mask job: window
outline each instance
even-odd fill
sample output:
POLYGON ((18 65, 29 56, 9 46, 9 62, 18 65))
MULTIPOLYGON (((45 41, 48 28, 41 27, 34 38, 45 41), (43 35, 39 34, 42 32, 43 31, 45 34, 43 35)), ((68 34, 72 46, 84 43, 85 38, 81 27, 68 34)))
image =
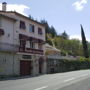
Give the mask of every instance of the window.
POLYGON ((4 35, 4 30, 2 29, 0 29, 0 36, 3 35, 4 35))
POLYGON ((29 32, 33 32, 34 34, 34 25, 31 25, 30 23, 29 28, 29 32))
POLYGON ((25 22, 24 21, 20 21, 20 29, 26 29, 25 22))
POLYGON ((35 43, 31 42, 30 43, 30 48, 36 49, 35 48, 35 43))
POLYGON ((42 35, 42 29, 40 28, 38 28, 38 34, 41 35, 42 35))
POLYGON ((26 41, 22 40, 20 40, 20 48, 21 46, 24 52, 25 50, 26 41))
POLYGON ((41 50, 43 49, 42 44, 38 44, 38 49, 41 50))
POLYGON ((30 42, 28 41, 26 41, 26 48, 30 48, 30 42))

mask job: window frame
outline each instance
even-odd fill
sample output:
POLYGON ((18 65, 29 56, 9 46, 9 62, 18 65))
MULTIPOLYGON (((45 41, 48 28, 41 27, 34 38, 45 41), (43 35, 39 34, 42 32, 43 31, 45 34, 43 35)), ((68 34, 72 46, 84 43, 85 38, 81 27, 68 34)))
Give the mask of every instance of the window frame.
POLYGON ((38 44, 38 48, 39 50, 43 50, 43 45, 39 43, 38 44))
POLYGON ((38 27, 38 35, 42 35, 43 33, 42 28, 40 27, 38 27))
POLYGON ((30 42, 30 47, 31 49, 35 49, 35 43, 34 42, 30 42))
POLYGON ((25 21, 20 20, 20 27, 19 25, 20 29, 21 29, 25 30, 26 28, 26 26, 25 21))
POLYGON ((29 31, 30 33, 34 33, 35 31, 35 26, 33 24, 29 24, 29 31))

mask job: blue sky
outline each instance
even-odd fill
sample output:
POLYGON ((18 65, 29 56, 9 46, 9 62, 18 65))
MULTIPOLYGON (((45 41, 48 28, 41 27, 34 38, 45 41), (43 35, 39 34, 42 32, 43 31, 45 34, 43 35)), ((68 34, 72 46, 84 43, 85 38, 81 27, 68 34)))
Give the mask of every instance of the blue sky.
MULTIPOLYGON (((86 35, 88 41, 89 40, 90 42, 90 34, 89 36, 90 30, 89 31, 90 27, 90 19, 89 21, 90 15, 90 1, 88 0, 21 0, 23 1, 19 0, 0 0, 0 3, 4 2, 4 1, 11 5, 11 6, 15 8, 12 9, 16 9, 15 10, 26 15, 31 15, 36 19, 40 20, 42 19, 46 19, 50 25, 53 25, 56 29, 58 33, 59 34, 63 32, 64 30, 69 34, 71 38, 80 38, 80 24, 82 24, 86 35)), ((9 10, 11 9, 9 5, 9 7, 8 11, 9 10)))

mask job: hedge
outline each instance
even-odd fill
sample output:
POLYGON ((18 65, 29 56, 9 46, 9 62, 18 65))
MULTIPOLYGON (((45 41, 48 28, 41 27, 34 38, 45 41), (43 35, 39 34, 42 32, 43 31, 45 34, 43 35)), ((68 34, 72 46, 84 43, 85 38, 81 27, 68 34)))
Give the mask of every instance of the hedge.
POLYGON ((86 69, 90 69, 90 57, 89 59, 83 58, 84 59, 74 60, 59 60, 59 72, 63 72, 72 71, 86 69))

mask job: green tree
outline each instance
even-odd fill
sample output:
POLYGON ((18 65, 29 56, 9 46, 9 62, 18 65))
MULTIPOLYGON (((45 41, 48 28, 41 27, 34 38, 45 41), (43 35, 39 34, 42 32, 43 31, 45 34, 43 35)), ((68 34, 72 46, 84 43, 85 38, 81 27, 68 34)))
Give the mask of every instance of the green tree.
MULTIPOLYGON (((90 42, 88 42, 88 52, 90 52, 90 42)), ((90 58, 90 53, 88 53, 89 55, 90 58)))
POLYGON ((46 36, 46 42, 50 44, 51 46, 53 44, 54 46, 54 43, 52 41, 55 36, 57 36, 57 34, 56 30, 52 25, 51 28, 46 20, 41 20, 41 23, 45 26, 46 36), (51 40, 51 38, 52 38, 52 39, 51 40))
POLYGON ((35 19, 30 15, 29 14, 29 18, 33 20, 35 19))
POLYGON ((82 42, 84 55, 87 59, 89 57, 88 52, 88 48, 86 39, 84 31, 82 25, 81 26, 81 30, 82 42))
POLYGON ((42 20, 40 21, 45 27, 46 34, 49 33, 50 33, 50 27, 47 21, 46 20, 42 20))
POLYGON ((60 36, 65 39, 69 39, 69 36, 66 32, 65 30, 60 36))
POLYGON ((57 33, 54 27, 52 25, 50 28, 50 33, 52 34, 52 38, 53 37, 57 36, 57 33))

